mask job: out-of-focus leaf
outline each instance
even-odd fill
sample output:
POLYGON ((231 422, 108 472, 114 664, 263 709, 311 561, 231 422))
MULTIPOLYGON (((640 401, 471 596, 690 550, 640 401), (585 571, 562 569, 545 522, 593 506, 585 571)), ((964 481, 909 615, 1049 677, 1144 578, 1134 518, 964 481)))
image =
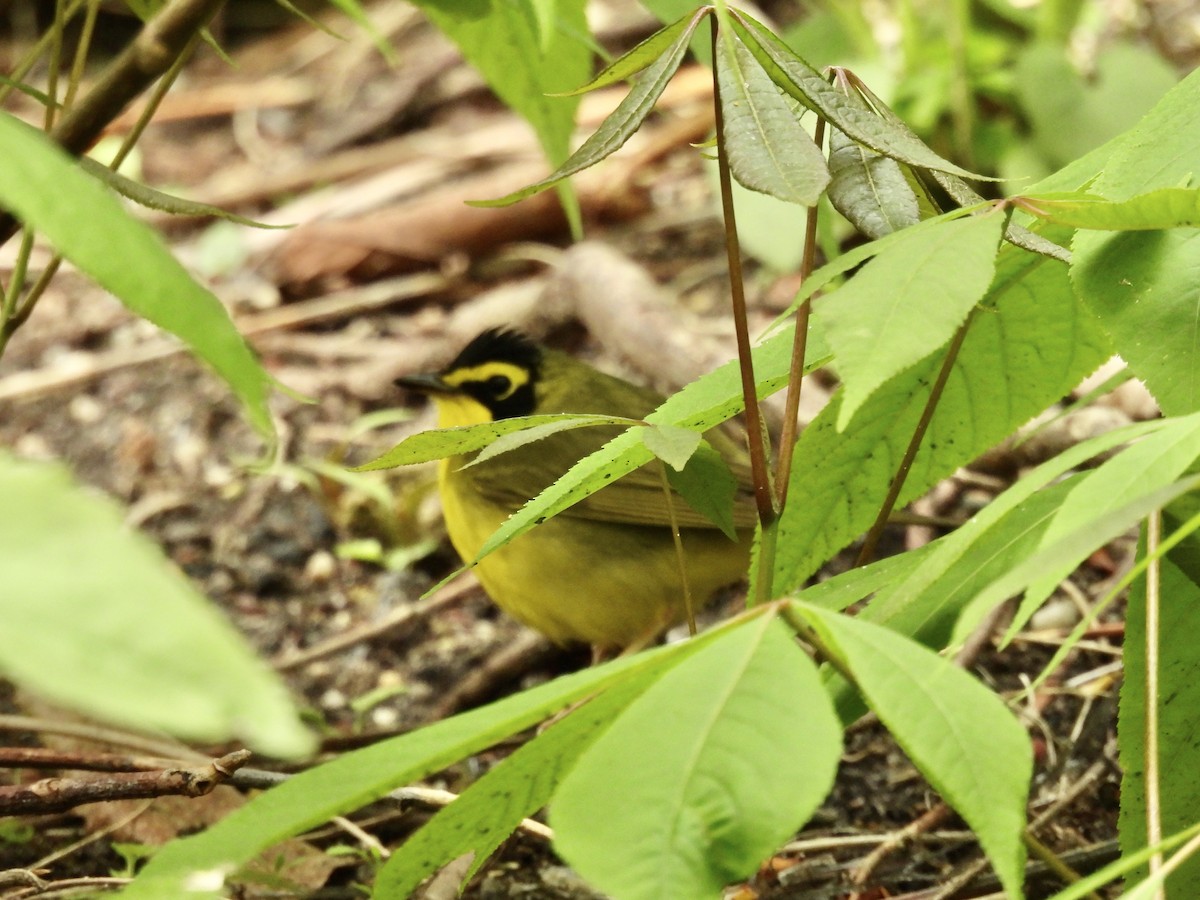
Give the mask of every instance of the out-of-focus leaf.
POLYGON ((4 513, 0 518, 0 614, 0 669, 11 679, 52 700, 95 717, 146 730, 161 730, 190 740, 216 742, 236 737, 269 754, 296 757, 312 749, 313 737, 304 730, 283 685, 228 622, 189 583, 146 538, 126 529, 116 505, 71 483, 60 466, 20 461, 0 455, 0 494, 4 499, 4 513))
POLYGON ((271 381, 215 296, 196 282, 172 256, 157 234, 130 216, 110 193, 45 136, 6 113, 0 112, 0 203, 28 225, 45 234, 59 252, 135 312, 182 339, 194 353, 211 366, 229 384, 245 406, 252 422, 265 435, 273 435, 273 424, 266 403, 271 381))

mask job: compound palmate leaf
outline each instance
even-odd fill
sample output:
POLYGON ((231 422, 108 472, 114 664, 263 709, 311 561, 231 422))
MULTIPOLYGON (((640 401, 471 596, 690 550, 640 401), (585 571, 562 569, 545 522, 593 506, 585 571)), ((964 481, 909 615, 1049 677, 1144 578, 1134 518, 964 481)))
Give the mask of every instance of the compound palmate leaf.
POLYGON ((378 875, 374 896, 379 900, 408 898, 423 879, 442 866, 467 853, 474 853, 468 879, 523 819, 544 806, 566 772, 573 766, 581 753, 612 723, 613 718, 652 683, 650 679, 631 679, 596 696, 498 763, 409 839, 392 856, 378 875))
POLYGON ((886 381, 948 343, 992 282, 996 253, 1004 224, 1003 217, 994 212, 942 222, 938 228, 920 232, 920 240, 904 241, 879 254, 841 288, 815 301, 813 309, 835 356, 835 366, 846 387, 838 417, 838 428, 843 430, 868 397, 886 381))
MULTIPOLYGON (((1111 353, 1093 318, 1073 299, 1064 265, 1005 244, 997 259, 997 274, 980 313, 974 317, 899 500, 903 504, 1007 435, 1074 387, 1111 353)), ((803 503, 788 503, 781 517, 774 593, 794 589, 826 560, 870 525, 919 419, 941 360, 935 355, 895 376, 871 395, 843 431, 838 432, 839 395, 803 433, 796 447, 792 496, 805 498, 803 503)))
POLYGON ((831 787, 841 749, 841 730, 814 665, 775 617, 761 615, 734 627, 661 677, 586 751, 564 781, 549 810, 558 850, 585 878, 620 900, 719 897, 724 885, 746 877, 809 818, 831 787))
POLYGON ((958 667, 919 644, 882 627, 798 602, 793 608, 818 631, 824 651, 832 653, 853 676, 858 689, 922 773, 974 830, 1011 898, 1022 896, 1026 802, 1032 771, 1032 749, 1025 730, 996 694, 958 667))

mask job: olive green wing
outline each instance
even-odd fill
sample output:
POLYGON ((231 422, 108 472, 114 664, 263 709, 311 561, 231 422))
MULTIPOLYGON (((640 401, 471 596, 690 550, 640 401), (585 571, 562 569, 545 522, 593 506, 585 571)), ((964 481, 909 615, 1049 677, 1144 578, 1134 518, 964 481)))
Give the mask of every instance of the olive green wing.
MULTIPOLYGON (((472 480, 477 491, 492 503, 514 511, 541 492, 579 460, 593 452, 619 433, 620 429, 600 427, 577 429, 556 434, 462 470, 459 474, 472 480)), ((600 521, 641 525, 670 526, 673 517, 681 528, 717 528, 713 522, 695 510, 677 493, 671 492, 671 507, 664 491, 660 462, 653 461, 580 501, 561 514, 600 521)), ((752 528, 757 520, 748 463, 734 441, 723 432, 715 431, 705 435, 727 462, 738 484, 733 513, 734 524, 737 529, 752 528)))

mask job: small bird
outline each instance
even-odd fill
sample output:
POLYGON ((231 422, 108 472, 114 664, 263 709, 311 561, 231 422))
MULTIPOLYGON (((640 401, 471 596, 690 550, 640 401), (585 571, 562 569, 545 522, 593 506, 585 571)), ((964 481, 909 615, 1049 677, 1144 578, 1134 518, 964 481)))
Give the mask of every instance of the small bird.
MULTIPOLYGON (((670 525, 672 509, 681 534, 684 566, 692 598, 702 602, 746 573, 755 517, 744 451, 724 432, 715 429, 704 436, 726 459, 740 484, 733 517, 740 540, 732 540, 676 493, 668 504, 658 461, 648 463, 486 556, 476 567, 482 586, 501 609, 560 644, 580 641, 591 644, 597 656, 612 650, 632 651, 646 645, 687 615, 680 559, 670 525)), ((453 427, 534 414, 559 413, 616 415, 641 420, 664 400, 654 392, 602 372, 566 354, 539 345, 512 330, 492 329, 479 334, 442 372, 401 377, 396 384, 428 395, 438 407, 438 427, 453 427)), ((621 431, 619 427, 597 426, 559 432, 464 469, 477 453, 443 459, 439 468, 439 487, 447 529, 455 549, 466 562, 474 559, 486 540, 507 518, 582 459, 621 431)))

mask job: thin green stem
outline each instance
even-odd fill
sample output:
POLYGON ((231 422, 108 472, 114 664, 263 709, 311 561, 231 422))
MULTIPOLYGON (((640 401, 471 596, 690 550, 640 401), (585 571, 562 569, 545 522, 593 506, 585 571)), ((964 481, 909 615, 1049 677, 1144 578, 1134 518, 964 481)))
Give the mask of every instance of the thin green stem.
POLYGON ((677 558, 681 575, 686 616, 689 634, 693 636, 697 633, 693 596, 691 590, 682 537, 677 518, 672 490, 666 470, 666 463, 661 459, 657 459, 658 467, 677 558))
POLYGON ((31 229, 25 228, 22 232, 21 244, 18 250, 13 272, 8 289, 4 295, 2 311, 0 311, 0 322, 7 323, 16 315, 18 300, 25 285, 28 264, 34 240, 34 235, 31 229))
POLYGON ((780 601, 780 615, 801 639, 814 649, 822 662, 826 662, 854 688, 858 691, 858 681, 853 673, 838 656, 828 646, 813 627, 796 610, 790 601, 780 601))
POLYGON ((74 0, 67 9, 62 21, 56 21, 37 41, 26 53, 20 62, 8 75, 10 83, 0 84, 0 105, 4 102, 15 88, 15 84, 21 81, 35 65, 50 42, 56 39, 56 32, 61 35, 61 30, 83 4, 86 0, 74 0))
POLYGON ((714 105, 718 167, 727 256, 731 282, 731 301, 739 358, 739 365, 749 440, 749 452, 759 521, 765 527, 776 518, 767 466, 767 440, 758 403, 753 367, 740 251, 732 193, 731 176, 724 138, 724 118, 717 85, 716 66, 718 62, 718 23, 715 17, 710 19, 714 62, 714 105))
POLYGON ((56 117, 58 98, 58 85, 61 67, 62 53, 62 38, 64 23, 64 0, 56 0, 55 9, 55 21, 50 31, 52 35, 49 51, 49 58, 47 68, 47 96, 49 101, 44 111, 44 130, 49 131, 53 126, 56 117))
POLYGON ((76 49, 66 95, 63 102, 64 108, 69 108, 73 102, 83 79, 87 57, 89 52, 98 14, 100 0, 86 0, 87 8, 76 49))
POLYGON ((62 255, 55 255, 50 261, 38 279, 30 289, 23 303, 16 307, 11 318, 6 319, 0 329, 0 356, 2 356, 8 341, 18 328, 22 326, 28 319, 34 308, 58 270, 63 260, 62 255))
MULTIPOLYGON (((785 402, 785 410, 779 446, 775 487, 777 495, 775 506, 781 513, 786 503, 790 481, 794 450, 798 435, 798 417, 804 374, 811 308, 811 300, 802 304, 797 311, 788 386, 785 402)), ((815 267, 816 240, 818 221, 818 205, 814 205, 808 209, 802 260, 799 275, 802 284, 807 279, 815 267)), ((814 135, 815 144, 820 148, 824 140, 825 120, 818 117, 814 135)))
MULTIPOLYGON (((1033 835, 1027 828, 1022 834, 1023 841, 1030 854, 1044 863, 1066 884, 1071 884, 1080 880, 1081 876, 1048 847, 1033 835)), ((1100 896, 1093 892, 1086 895, 1093 900, 1101 900, 1100 896)))
POLYGON ((973 167, 974 154, 973 150, 974 110, 969 68, 968 43, 970 33, 971 7, 969 0, 954 0, 950 13, 947 38, 951 51, 955 73, 951 89, 951 111, 954 139, 958 159, 969 168, 973 167))
POLYGON ((154 86, 147 98, 145 105, 110 164, 110 168, 114 171, 118 170, 150 123, 166 95, 177 79, 200 40, 200 34, 198 31, 183 49, 167 71, 154 86))
POLYGON ((868 532, 856 561, 855 566, 862 566, 872 561, 883 530, 889 520, 944 390, 965 338, 976 313, 974 308, 956 333, 952 340, 918 422, 889 488, 888 492, 873 524, 868 532))
MULTIPOLYGON (((1143 781, 1148 846, 1161 843, 1163 837, 1160 783, 1159 724, 1158 708, 1159 700, 1160 578, 1160 559, 1158 555, 1162 541, 1161 528, 1161 513, 1157 511, 1148 516, 1146 528, 1146 543, 1147 555, 1151 560, 1146 570, 1145 613, 1145 661, 1144 690, 1143 781)), ((1151 875, 1157 874, 1163 866, 1163 856, 1159 852, 1149 859, 1149 871, 1151 875)))
POLYGON ((25 319, 19 313, 24 310, 18 306, 20 296, 24 288, 28 269, 28 263, 33 249, 34 233, 30 228, 22 229, 21 243, 15 258, 14 269, 8 287, 0 301, 0 358, 2 358, 9 340, 25 319))

